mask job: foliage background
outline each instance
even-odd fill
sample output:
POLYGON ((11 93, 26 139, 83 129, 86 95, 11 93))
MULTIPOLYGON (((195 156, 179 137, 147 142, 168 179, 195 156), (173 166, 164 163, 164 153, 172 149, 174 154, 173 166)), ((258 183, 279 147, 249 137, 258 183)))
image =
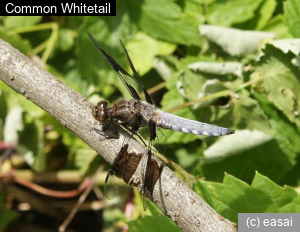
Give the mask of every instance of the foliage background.
MULTIPOLYGON (((137 69, 156 102, 161 108, 183 117, 231 128, 236 130, 235 135, 219 138, 210 138, 165 131, 167 148, 166 156, 180 165, 183 169, 173 167, 174 171, 223 216, 236 223, 238 212, 300 212, 299 184, 300 180, 300 123, 299 112, 300 104, 299 59, 300 45, 299 16, 300 1, 260 0, 243 1, 233 0, 148 0, 140 1, 117 1, 117 17, 82 17, 0 16, 0 37, 34 59, 67 84, 94 103, 101 99, 105 99, 112 103, 123 97, 130 97, 112 70, 98 53, 88 38, 87 31, 91 32, 103 47, 125 67, 129 67, 119 44, 119 38, 123 40, 137 69)), ((0 228, 9 231, 21 225, 31 224, 39 228, 46 227, 56 231, 61 222, 33 210, 21 210, 13 194, 6 191, 3 177, 8 171, 36 173, 59 173, 63 170, 71 171, 75 175, 83 177, 92 173, 102 164, 110 168, 96 153, 47 114, 1 82, 0 87, 0 128, 1 154, 13 150, 13 155, 1 166, 0 228)), ((176 226, 151 204, 148 211, 143 212, 139 193, 134 190, 135 198, 128 193, 112 203, 107 202, 104 210, 79 212, 81 216, 87 219, 82 228, 75 222, 71 225, 73 229, 93 231, 102 229, 108 231, 126 230, 128 224, 130 231, 178 230, 176 226), (132 203, 135 208, 130 215, 124 213, 132 203)), ((43 185, 53 189, 75 186, 59 183, 43 185)), ((90 195, 90 201, 96 197, 90 195)), ((44 200, 39 194, 34 195, 44 200)))

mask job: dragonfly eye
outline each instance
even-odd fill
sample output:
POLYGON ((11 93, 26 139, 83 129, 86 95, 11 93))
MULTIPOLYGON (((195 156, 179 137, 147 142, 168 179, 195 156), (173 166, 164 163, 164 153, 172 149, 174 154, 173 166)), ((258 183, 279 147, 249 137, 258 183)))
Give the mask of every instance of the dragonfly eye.
POLYGON ((99 101, 101 102, 98 102, 97 107, 96 105, 93 109, 93 114, 94 118, 102 124, 105 123, 108 118, 107 107, 107 102, 103 101, 99 101))
POLYGON ((92 112, 93 116, 97 121, 98 115, 98 109, 96 105, 94 108, 93 106, 92 112))

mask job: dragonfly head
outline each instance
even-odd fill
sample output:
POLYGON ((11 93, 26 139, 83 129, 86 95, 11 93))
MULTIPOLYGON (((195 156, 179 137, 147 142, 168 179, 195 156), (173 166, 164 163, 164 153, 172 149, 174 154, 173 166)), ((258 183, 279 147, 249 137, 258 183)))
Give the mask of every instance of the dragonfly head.
POLYGON ((108 103, 105 101, 100 101, 94 108, 93 106, 92 113, 94 118, 102 124, 105 123, 108 118, 109 118, 107 106, 108 106, 108 103))

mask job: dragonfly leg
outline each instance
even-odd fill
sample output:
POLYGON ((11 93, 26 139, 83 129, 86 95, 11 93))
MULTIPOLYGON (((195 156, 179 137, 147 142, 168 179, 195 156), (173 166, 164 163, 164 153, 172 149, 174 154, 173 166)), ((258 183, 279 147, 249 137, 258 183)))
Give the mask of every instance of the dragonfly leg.
POLYGON ((100 130, 100 128, 95 126, 92 128, 90 128, 90 131, 94 131, 101 135, 103 137, 99 139, 102 141, 106 139, 118 139, 119 137, 119 135, 116 124, 114 123, 113 119, 110 119, 109 122, 105 123, 106 124, 101 124, 102 128, 100 130), (111 131, 108 132, 110 133, 106 133, 110 127, 112 127, 111 131))

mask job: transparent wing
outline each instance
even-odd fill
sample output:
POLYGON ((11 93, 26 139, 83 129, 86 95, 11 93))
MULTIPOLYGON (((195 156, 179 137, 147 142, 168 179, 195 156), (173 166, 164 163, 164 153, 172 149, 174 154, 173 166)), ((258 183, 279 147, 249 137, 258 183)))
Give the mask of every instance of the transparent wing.
POLYGON ((144 210, 146 210, 149 204, 149 199, 153 201, 153 195, 154 187, 159 180, 163 169, 163 164, 159 165, 156 160, 153 159, 153 158, 155 154, 155 150, 151 149, 151 147, 149 147, 147 154, 147 159, 144 159, 143 168, 144 173, 142 173, 143 175, 143 189, 142 187, 143 195, 143 206, 144 210))
POLYGON ((143 199, 143 207, 144 211, 146 211, 148 207, 149 203, 149 200, 146 198, 152 198, 152 195, 150 187, 151 181, 151 172, 152 170, 151 165, 152 153, 150 147, 149 148, 147 154, 147 159, 144 159, 143 162, 142 167, 143 185, 142 189, 143 199))
MULTIPOLYGON (((122 82, 128 91, 134 99, 141 100, 141 96, 138 94, 142 92, 142 88, 138 82, 137 83, 136 78, 133 77, 120 65, 107 53, 104 51, 92 35, 88 32, 88 35, 91 40, 97 48, 102 55, 103 55, 110 65, 115 71, 122 82)), ((126 54, 127 56, 129 55, 127 54, 126 54)))
POLYGON ((153 199, 153 192, 156 182, 160 176, 160 168, 156 165, 158 165, 156 161, 151 159, 154 156, 158 156, 157 152, 158 153, 162 153, 160 154, 164 155, 165 149, 164 143, 166 138, 162 132, 156 126, 154 122, 150 121, 148 126, 149 132, 149 141, 147 156, 147 160, 143 166, 144 173, 142 173, 143 175, 143 204, 144 210, 146 210, 148 205, 148 200, 145 198, 153 199))
POLYGON ((139 86, 139 90, 142 90, 145 98, 146 102, 153 105, 153 101, 143 85, 141 80, 133 64, 125 46, 121 39, 120 42, 120 43, 123 48, 124 51, 127 57, 127 59, 130 65, 131 69, 134 75, 129 77, 133 78, 134 84, 134 85, 139 86))
MULTIPOLYGON (((124 192, 127 187, 124 183, 122 179, 118 177, 123 177, 120 171, 121 166, 117 166, 123 162, 117 162, 121 160, 128 154, 128 145, 127 143, 122 146, 122 147, 116 157, 112 165, 110 170, 108 172, 105 179, 104 191, 106 198, 110 200, 111 199, 115 198, 120 192, 124 192)), ((125 140, 127 140, 126 137, 125 140)))
POLYGON ((110 169, 107 174, 105 181, 104 190, 105 197, 109 200, 110 200, 116 197, 119 193, 119 187, 121 183, 121 179, 119 178, 115 175, 115 171, 112 169, 110 169))
POLYGON ((160 128, 156 127, 156 137, 154 141, 153 142, 153 147, 155 148, 156 152, 155 155, 158 156, 160 155, 156 154, 157 153, 159 153, 161 155, 165 155, 166 153, 166 137, 165 135, 160 128))

